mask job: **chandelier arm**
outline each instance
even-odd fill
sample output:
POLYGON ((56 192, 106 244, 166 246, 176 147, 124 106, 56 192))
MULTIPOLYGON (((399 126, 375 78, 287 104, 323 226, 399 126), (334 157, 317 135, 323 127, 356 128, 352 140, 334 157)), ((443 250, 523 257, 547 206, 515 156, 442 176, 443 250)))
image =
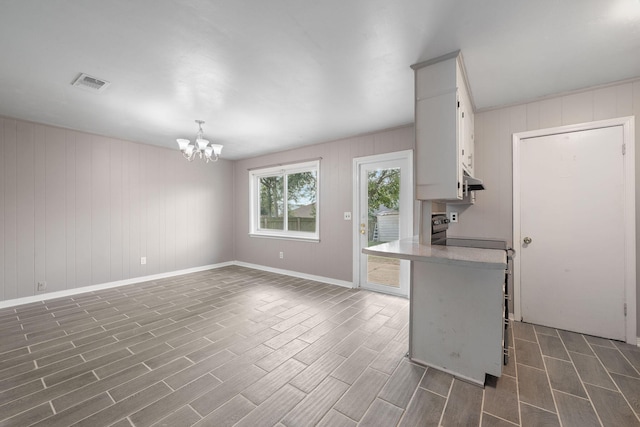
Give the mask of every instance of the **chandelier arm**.
POLYGON ((218 162, 222 145, 212 143, 209 146, 209 141, 205 140, 204 138, 202 126, 205 122, 201 120, 194 120, 198 125, 198 130, 195 142, 191 145, 187 139, 178 139, 177 141, 184 158, 191 162, 197 157, 203 160, 207 163, 212 162, 218 162))

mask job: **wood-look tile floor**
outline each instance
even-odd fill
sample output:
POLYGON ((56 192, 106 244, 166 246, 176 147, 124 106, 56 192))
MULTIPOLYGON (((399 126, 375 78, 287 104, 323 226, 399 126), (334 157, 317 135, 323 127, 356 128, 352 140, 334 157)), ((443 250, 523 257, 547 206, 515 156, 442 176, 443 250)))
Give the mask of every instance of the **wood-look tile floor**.
POLYGON ((404 356, 407 350, 408 301, 402 298, 355 290, 239 267, 224 268, 0 310, 0 426, 233 426, 461 426, 592 426, 640 426, 640 349, 625 344, 517 322, 509 329, 512 339, 511 360, 500 379, 490 377, 485 389, 455 379, 440 371, 411 364, 404 356))

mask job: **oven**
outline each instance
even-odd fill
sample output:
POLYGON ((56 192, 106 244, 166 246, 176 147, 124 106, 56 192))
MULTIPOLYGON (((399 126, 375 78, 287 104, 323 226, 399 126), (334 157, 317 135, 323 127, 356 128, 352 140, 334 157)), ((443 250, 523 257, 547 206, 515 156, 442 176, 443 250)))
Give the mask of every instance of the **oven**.
POLYGON ((509 279, 512 269, 514 250, 510 248, 505 240, 498 239, 494 239, 455 237, 448 237, 447 232, 450 221, 445 214, 432 214, 431 241, 431 245, 437 245, 499 250, 506 251, 507 263, 507 268, 505 274, 503 288, 503 311, 502 315, 503 323, 503 329, 502 333, 503 337, 502 343, 503 347, 503 364, 507 365, 509 354, 508 330, 509 324, 509 302, 511 299, 508 290, 509 279))

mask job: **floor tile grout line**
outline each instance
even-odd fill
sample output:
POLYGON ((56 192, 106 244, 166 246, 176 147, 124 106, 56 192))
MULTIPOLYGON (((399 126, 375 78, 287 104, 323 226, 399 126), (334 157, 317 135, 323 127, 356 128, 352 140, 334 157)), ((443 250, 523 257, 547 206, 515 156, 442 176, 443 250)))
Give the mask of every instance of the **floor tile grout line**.
POLYGON ((521 424, 517 424, 511 421, 505 419, 501 417, 496 415, 489 412, 486 412, 486 414, 498 419, 502 421, 506 422, 515 426, 521 426, 521 424))
MULTIPOLYGON (((52 401, 50 400, 46 403, 48 403, 50 407, 53 414, 52 416, 55 416, 57 413, 54 407, 53 406, 52 401)), ((50 418, 49 416, 48 418, 50 418)))
POLYGON ((515 345, 515 334, 513 326, 514 321, 510 321, 509 327, 509 331, 513 342, 513 360, 515 376, 516 388, 516 395, 518 410, 518 418, 519 426, 522 426, 522 414, 520 396, 520 387, 518 373, 518 367, 516 350, 515 345))
MULTIPOLYGON (((614 347, 618 352, 632 368, 638 375, 639 376, 634 378, 640 378, 640 369, 637 368, 627 357, 618 347, 614 345, 614 347)), ((619 374, 622 375, 624 374, 619 374)))
POLYGON ((484 408, 486 392, 486 385, 485 385, 482 390, 482 398, 480 411, 480 415, 478 427, 481 427, 482 425, 483 420, 484 408))
MULTIPOLYGON (((555 389, 553 389, 553 391, 559 393, 576 398, 587 401, 591 400, 590 399, 580 396, 564 391, 555 389)), ((602 388, 601 386, 600 388, 602 388)), ((607 390, 606 388, 605 390, 607 390)))
POLYGON ((443 418, 450 400, 452 390, 455 382, 455 378, 453 378, 450 384, 449 389, 446 400, 445 399, 445 404, 442 409, 442 414, 441 412, 438 424, 439 426, 442 425, 443 418))
POLYGON ((557 417, 557 413, 554 413, 554 412, 536 405, 532 403, 522 401, 521 404, 522 403, 528 406, 530 406, 545 412, 551 414, 556 415, 557 417))
POLYGON ((541 348, 539 348, 539 349, 541 353, 542 361, 545 368, 544 371, 545 371, 545 375, 547 379, 547 383, 549 387, 549 392, 550 392, 555 409, 555 413, 559 423, 560 427, 562 427, 562 422, 556 399, 554 392, 554 389, 551 384, 549 372, 545 359, 546 358, 542 355, 541 348))
MULTIPOLYGON (((575 370, 579 380, 585 392, 588 397, 589 403, 602 427, 604 424, 600 416, 594 405, 588 390, 581 376, 576 367, 575 362, 569 350, 566 345, 565 341, 561 335, 562 334, 558 334, 562 343, 563 347, 567 353, 575 370)), ((606 372, 606 368, 602 364, 593 351, 594 350, 590 348, 596 359, 601 366, 606 372)), ((583 336, 584 341, 589 345, 586 339, 585 340, 583 336)))
MULTIPOLYGON (((583 338, 594 354, 596 358, 604 369, 608 376, 616 388, 618 394, 619 393, 626 403, 639 422, 640 422, 640 417, 633 408, 629 401, 625 395, 620 389, 619 385, 617 383, 613 378, 609 369, 605 366, 597 352, 594 351, 593 346, 594 344, 590 343, 583 334, 583 338)), ((616 346, 614 345, 615 350, 622 354, 616 346)), ((587 392, 591 401, 591 396, 589 395, 587 390, 587 392)), ((600 422, 604 425, 604 423, 600 422)))
MULTIPOLYGON (((410 406, 417 393, 418 389, 421 388, 420 384, 426 373, 429 368, 425 367, 424 371, 421 376, 413 392, 411 397, 407 403, 406 407, 400 409, 403 409, 403 413, 398 421, 397 425, 400 425, 407 412, 407 410, 410 406)), ((379 398, 384 401, 393 405, 394 406, 398 407, 398 406, 380 397, 376 396, 376 398, 379 398)), ((385 383, 385 386, 391 378, 391 374, 385 383)), ((401 361, 396 368, 397 370, 400 365, 401 361)), ((406 356, 403 356, 403 360, 406 357, 406 356)), ((409 363, 413 363, 410 360, 409 363)), ((381 388, 380 392, 383 389, 381 388)), ((443 410, 444 413, 444 407, 443 410)), ((395 368, 394 371, 395 373, 395 368)), ((380 391, 378 394, 379 395, 380 391)))
MULTIPOLYGON (((633 413, 640 423, 640 417, 633 408, 633 407, 629 402, 625 395, 622 392, 609 389, 605 387, 599 386, 601 385, 586 383, 593 387, 611 392, 615 392, 620 394, 627 404, 632 413, 633 413)), ((587 396, 589 396, 589 401, 592 402, 591 396, 589 394, 587 389, 587 396)), ((614 380, 614 384, 617 388, 617 382, 616 384, 614 380)), ((604 427, 604 424, 601 420, 601 423, 604 427)), ((596 414, 598 415, 597 412, 596 410, 596 414)), ((598 417, 600 420, 599 416, 598 417)))

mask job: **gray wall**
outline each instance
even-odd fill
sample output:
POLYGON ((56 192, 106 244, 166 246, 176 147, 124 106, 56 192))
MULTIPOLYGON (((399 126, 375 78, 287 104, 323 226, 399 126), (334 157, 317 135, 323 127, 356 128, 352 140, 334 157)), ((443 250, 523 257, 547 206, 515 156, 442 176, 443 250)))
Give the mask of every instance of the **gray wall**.
POLYGON ((224 160, 212 165, 201 162, 189 163, 176 151, 0 117, 0 301, 35 295, 35 284, 39 281, 47 281, 47 293, 233 260, 232 209, 233 163, 224 160), (147 256, 147 265, 140 265, 140 256, 147 256))
MULTIPOLYGON (((471 235, 503 238, 512 243, 512 134, 519 132, 626 116, 636 115, 635 131, 636 153, 636 220, 637 266, 640 259, 640 227, 638 223, 640 208, 640 80, 559 96, 525 104, 497 109, 476 114, 475 121, 475 137, 476 175, 484 181, 487 190, 477 193, 477 200, 475 205, 464 210, 455 208, 461 212, 459 223, 451 226, 451 235, 471 235)), ((637 307, 640 310, 640 291, 636 285, 637 307)), ((640 331, 640 316, 637 315, 638 331, 640 331)))
POLYGON ((314 145, 279 153, 238 161, 235 165, 235 192, 236 196, 234 214, 236 221, 234 236, 236 248, 236 260, 256 264, 352 282, 352 221, 343 220, 343 212, 352 210, 352 158, 376 154, 412 149, 414 145, 414 136, 413 125, 400 128, 314 145), (320 243, 314 243, 299 241, 249 237, 249 175, 248 168, 267 166, 283 162, 301 161, 322 156, 320 168, 320 243), (279 251, 284 251, 284 259, 279 259, 279 251))
MULTIPOLYGON (((413 125, 235 162, 221 161, 215 164, 188 163, 175 151, 0 117, 0 300, 34 295, 36 281, 46 280, 50 292, 234 260, 348 281, 352 280, 352 222, 342 220, 343 211, 352 211, 352 158, 409 149, 414 147, 413 125), (320 243, 313 243, 248 237, 248 168, 308 159, 321 156, 320 243), (147 266, 140 266, 140 256, 147 256, 147 266), (286 253, 283 261, 277 257, 280 251, 286 253)), ((488 190, 478 193, 476 205, 466 209, 459 207, 460 223, 451 226, 451 234, 504 238, 512 242, 512 133, 629 115, 640 117, 640 81, 636 81, 479 113, 475 116, 476 174, 484 180, 488 190)), ((636 204, 640 214, 640 128, 636 121, 636 204)), ((637 241, 640 247, 640 225, 637 225, 637 241)))

